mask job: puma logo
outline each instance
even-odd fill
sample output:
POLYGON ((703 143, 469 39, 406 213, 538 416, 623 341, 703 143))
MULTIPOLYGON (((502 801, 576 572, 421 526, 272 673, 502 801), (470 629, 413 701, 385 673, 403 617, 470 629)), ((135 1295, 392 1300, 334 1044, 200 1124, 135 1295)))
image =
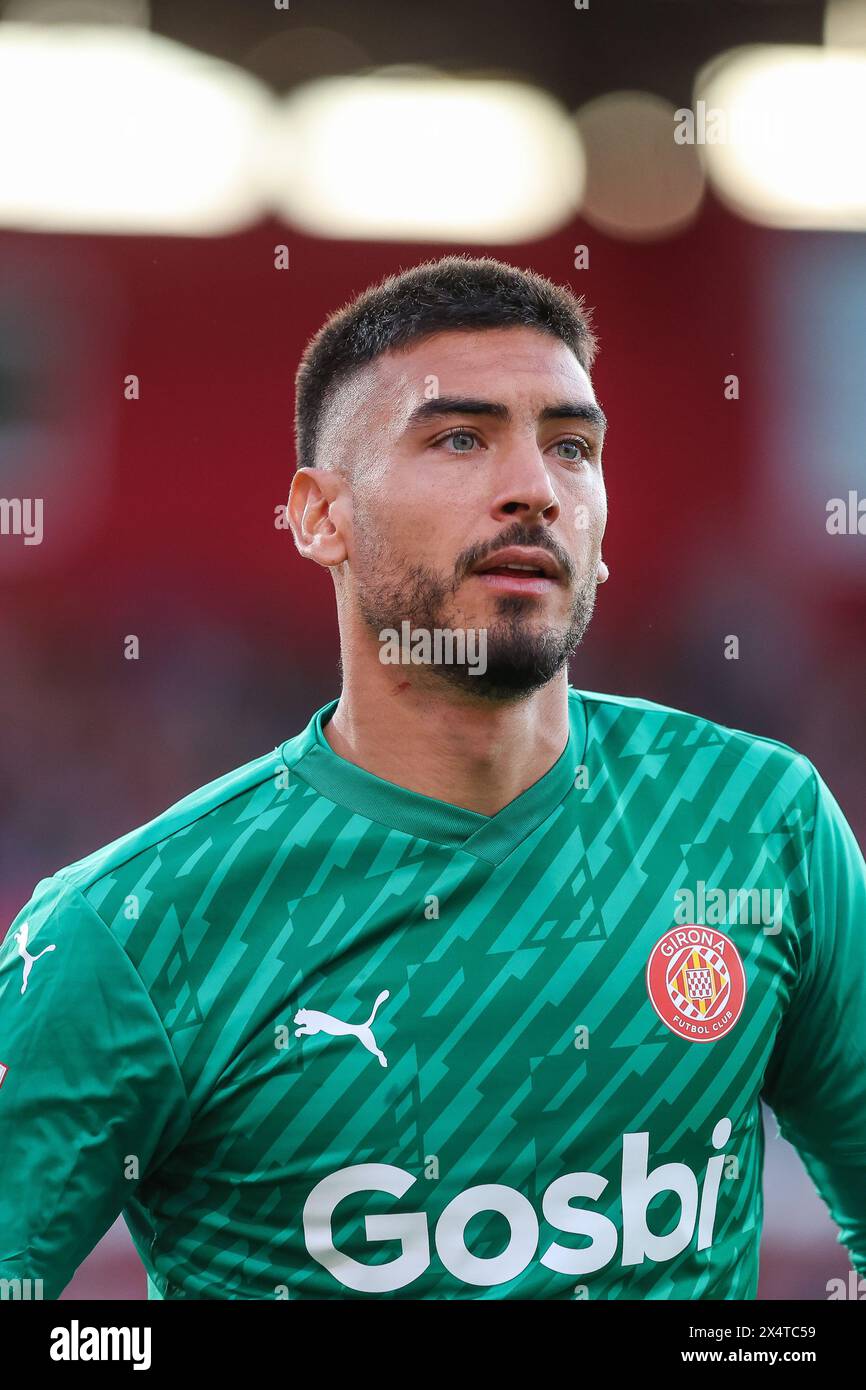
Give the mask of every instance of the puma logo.
POLYGON ((44 954, 55 950, 55 944, 50 944, 34 955, 29 952, 27 948, 29 936, 29 922, 25 920, 14 934, 14 938, 18 943, 18 953, 22 958, 24 963, 23 976, 23 981, 20 992, 22 996, 26 990, 30 973, 35 962, 44 954))
POLYGON ((365 1049, 378 1057, 381 1066, 387 1067, 387 1060, 376 1044, 371 1027, 380 1005, 390 997, 388 990, 383 990, 376 998, 371 1014, 364 1023, 356 1024, 347 1023, 323 1012, 304 1008, 299 1009, 292 1021, 299 1026, 294 1033, 296 1037, 309 1036, 321 1032, 334 1036, 354 1035, 360 1040, 365 1049))

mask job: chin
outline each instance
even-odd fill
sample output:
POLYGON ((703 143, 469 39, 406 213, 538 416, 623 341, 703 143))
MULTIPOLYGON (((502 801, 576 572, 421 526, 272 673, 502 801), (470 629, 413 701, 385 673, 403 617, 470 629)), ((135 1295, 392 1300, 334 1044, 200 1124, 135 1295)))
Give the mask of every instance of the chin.
POLYGON ((510 665, 489 666, 483 674, 471 674, 468 670, 456 667, 438 668, 439 673, 450 686, 479 700, 503 703, 514 703, 526 699, 549 683, 563 669, 564 663, 556 670, 542 670, 538 668, 520 669, 510 665))
POLYGON ((438 676, 452 686, 481 699, 505 701, 523 700, 545 686, 563 671, 583 632, 574 628, 535 624, 529 625, 517 621, 503 622, 501 617, 487 627, 480 626, 487 633, 484 669, 472 671, 464 664, 435 667, 438 676))

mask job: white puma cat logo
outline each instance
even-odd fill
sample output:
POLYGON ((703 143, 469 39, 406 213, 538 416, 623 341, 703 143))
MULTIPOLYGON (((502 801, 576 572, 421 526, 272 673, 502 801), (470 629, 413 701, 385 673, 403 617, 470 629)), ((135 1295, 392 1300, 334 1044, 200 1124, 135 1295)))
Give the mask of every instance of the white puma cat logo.
POLYGON ((304 1008, 299 1009, 292 1022, 299 1025, 295 1033, 296 1037, 312 1035, 321 1031, 333 1036, 354 1035, 360 1040, 365 1049, 378 1057, 381 1066, 387 1067, 387 1059, 377 1046, 371 1030, 371 1025, 381 1004, 390 997, 388 990, 384 990, 377 996, 370 1016, 364 1023, 358 1024, 347 1023, 323 1012, 304 1008))
POLYGON ((55 950, 55 944, 48 945, 34 955, 29 952, 27 948, 29 936, 29 922, 25 920, 14 934, 14 938, 18 943, 18 953, 24 961, 23 980, 20 992, 22 996, 26 990, 30 972, 35 961, 44 954, 55 950))

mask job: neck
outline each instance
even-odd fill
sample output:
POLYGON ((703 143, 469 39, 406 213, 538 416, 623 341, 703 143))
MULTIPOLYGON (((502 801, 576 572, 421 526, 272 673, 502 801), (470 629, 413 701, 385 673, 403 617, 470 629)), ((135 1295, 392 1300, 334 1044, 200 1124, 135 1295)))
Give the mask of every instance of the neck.
POLYGON ((373 652, 373 660, 355 658, 343 647, 344 686, 338 705, 323 733, 335 753, 378 777, 409 790, 491 817, 545 775, 561 755, 568 741, 567 671, 521 702, 489 701, 454 689, 433 674, 411 666, 384 666, 373 652))

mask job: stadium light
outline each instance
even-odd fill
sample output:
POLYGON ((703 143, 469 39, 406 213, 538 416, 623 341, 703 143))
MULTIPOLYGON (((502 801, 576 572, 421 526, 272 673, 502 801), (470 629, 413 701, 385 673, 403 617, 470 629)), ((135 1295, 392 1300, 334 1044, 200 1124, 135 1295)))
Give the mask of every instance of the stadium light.
POLYGON ((866 51, 799 46, 761 46, 735 50, 715 60, 697 76, 694 127, 713 184, 724 201, 751 220, 778 227, 861 231, 866 225, 866 51))
POLYGON ((823 35, 825 44, 832 47, 857 46, 866 47, 866 6, 862 0, 826 0, 823 35))
POLYGON ((0 226, 52 231, 163 233, 206 235, 234 230, 258 216, 262 208, 256 163, 257 142, 272 99, 266 88, 247 73, 168 40, 128 26, 43 26, 3 22, 0 29, 0 226))
POLYGON ((672 140, 675 115, 673 105, 653 94, 640 91, 615 91, 593 98, 578 110, 576 118, 586 154, 587 172, 581 215, 588 223, 613 236, 634 240, 654 239, 681 231, 693 222, 702 202, 705 180, 704 169, 695 150, 672 140))
POLYGON ((268 160, 268 182, 279 211, 308 232, 329 237, 507 243, 545 235, 563 224, 578 206, 584 180, 584 163, 579 137, 567 113, 546 93, 514 81, 456 79, 430 74, 382 72, 358 78, 327 79, 307 84, 285 102, 274 133, 268 160), (281 133, 288 133, 290 150, 287 158, 281 133))

